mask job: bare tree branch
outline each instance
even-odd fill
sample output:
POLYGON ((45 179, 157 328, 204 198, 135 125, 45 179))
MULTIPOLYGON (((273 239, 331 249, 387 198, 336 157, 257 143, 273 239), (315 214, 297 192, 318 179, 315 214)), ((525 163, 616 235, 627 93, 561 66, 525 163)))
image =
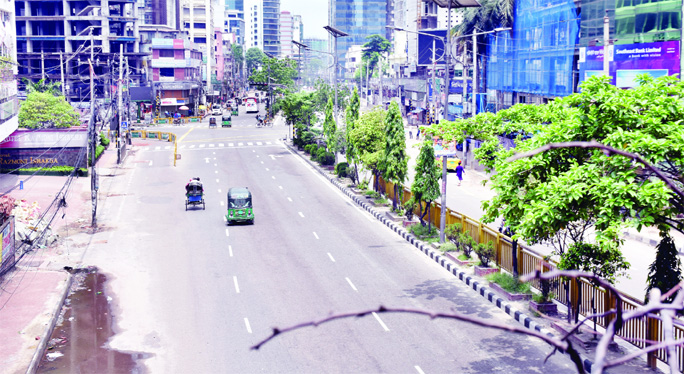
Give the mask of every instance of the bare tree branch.
POLYGON ((506 325, 491 321, 491 320, 473 317, 458 313, 449 314, 439 313, 432 313, 424 310, 401 308, 387 308, 381 305, 378 309, 332 315, 317 321, 305 322, 282 329, 278 328, 274 328, 271 335, 251 347, 252 350, 258 350, 265 344, 280 334, 289 332, 307 327, 316 327, 322 324, 342 319, 363 317, 373 313, 397 313, 414 314, 426 316, 432 319, 441 318, 458 320, 468 322, 480 326, 493 328, 518 334, 532 336, 540 339, 551 345, 556 350, 560 350, 568 353, 571 359, 576 366, 578 373, 585 373, 581 357, 569 341, 564 341, 533 330, 519 327, 506 325))

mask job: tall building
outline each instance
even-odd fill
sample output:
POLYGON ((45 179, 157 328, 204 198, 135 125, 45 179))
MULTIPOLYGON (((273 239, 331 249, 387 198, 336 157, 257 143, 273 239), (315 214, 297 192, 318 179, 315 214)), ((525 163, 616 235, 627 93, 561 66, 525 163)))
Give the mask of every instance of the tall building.
POLYGON ((182 106, 186 106, 191 109, 193 113, 198 113, 201 98, 200 71, 202 64, 202 54, 195 48, 194 43, 181 39, 155 38, 150 41, 151 51, 150 67, 152 71, 151 78, 155 97, 157 97, 160 107, 155 115, 163 117, 165 112, 174 113, 182 106))
POLYGON ((246 0, 245 20, 246 30, 245 44, 246 50, 255 47, 263 50, 264 41, 263 26, 263 2, 260 0, 246 0))
POLYGON ((294 56, 293 34, 294 30, 293 27, 293 17, 289 11, 282 11, 280 17, 279 33, 280 35, 280 57, 283 58, 290 57, 294 56))
POLYGON ((279 56, 280 54, 279 30, 280 18, 280 0, 261 0, 263 5, 263 51, 273 56, 279 56))
POLYGON ((302 16, 300 15, 293 15, 293 40, 298 42, 302 42, 304 38, 304 29, 302 21, 302 16))
POLYGON ((245 23, 245 0, 225 0, 224 27, 224 31, 234 34, 236 37, 236 43, 242 45, 245 43, 246 30, 245 23))
MULTIPOLYGON (((42 1, 16 0, 14 4, 16 20, 17 60, 19 67, 17 77, 36 81, 44 77, 52 81, 61 81, 60 66, 64 66, 66 94, 71 101, 83 101, 89 99, 89 71, 88 60, 94 47, 95 60, 93 65, 96 76, 104 76, 108 74, 111 67, 118 63, 120 47, 123 46, 123 53, 132 69, 131 78, 136 86, 141 79, 141 56, 139 46, 140 39, 138 27, 137 6, 130 0, 46 0, 42 1), (64 62, 60 64, 60 56, 64 62)), ((104 79, 98 79, 96 83, 96 97, 103 98, 106 91, 104 79)))
MULTIPOLYGON (((18 127, 18 91, 16 78, 17 68, 15 64, 7 63, 0 68, 0 141, 5 139, 15 131, 18 127)), ((0 17, 4 22, 0 23, 0 61, 17 61, 16 39, 15 11, 13 2, 2 2, 0 5, 0 17)))
POLYGON ((215 7, 215 0, 190 0, 182 4, 182 16, 183 30, 188 33, 189 39, 202 54, 203 62, 201 78, 205 86, 205 100, 209 102, 213 102, 212 96, 218 96, 219 92, 212 87, 212 80, 216 79, 215 61, 214 22, 213 16, 215 7))
MULTIPOLYGON (((392 13, 393 5, 393 1, 383 0, 329 0, 328 15, 328 24, 337 29, 349 34, 349 36, 338 38, 336 52, 339 57, 340 61, 344 60, 344 55, 351 45, 361 45, 367 42, 366 37, 375 34, 381 35, 389 39, 391 38, 390 29, 386 29, 388 13, 392 13)), ((330 42, 332 46, 332 40, 330 42)))

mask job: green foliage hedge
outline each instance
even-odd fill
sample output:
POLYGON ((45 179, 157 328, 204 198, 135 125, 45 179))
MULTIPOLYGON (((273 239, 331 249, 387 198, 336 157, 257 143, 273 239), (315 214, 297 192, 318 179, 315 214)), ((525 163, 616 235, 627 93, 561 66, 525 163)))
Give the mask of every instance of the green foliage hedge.
POLYGON ((508 274, 504 273, 494 273, 487 276, 487 279, 491 282, 495 283, 505 290, 510 293, 517 294, 530 294, 530 284, 521 282, 516 278, 508 274))
POLYGON ((340 162, 342 163, 338 163, 335 167, 335 173, 339 176, 337 177, 343 178, 348 176, 349 168, 349 166, 347 162, 340 162))

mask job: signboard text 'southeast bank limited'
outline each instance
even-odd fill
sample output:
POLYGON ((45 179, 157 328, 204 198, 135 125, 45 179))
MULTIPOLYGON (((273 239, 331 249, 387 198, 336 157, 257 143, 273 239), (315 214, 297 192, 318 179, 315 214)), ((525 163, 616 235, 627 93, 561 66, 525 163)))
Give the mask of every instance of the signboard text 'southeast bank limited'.
POLYGON ((18 129, 0 143, 0 170, 7 172, 22 168, 68 166, 83 168, 87 166, 87 157, 81 156, 87 144, 88 138, 87 129, 79 128, 69 129, 40 129, 36 130, 26 129, 18 129))

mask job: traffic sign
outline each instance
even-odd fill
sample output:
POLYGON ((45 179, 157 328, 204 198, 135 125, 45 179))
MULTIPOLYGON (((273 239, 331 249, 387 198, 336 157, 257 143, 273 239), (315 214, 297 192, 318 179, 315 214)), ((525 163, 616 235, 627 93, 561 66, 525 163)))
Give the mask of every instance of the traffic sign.
POLYGON ((122 130, 125 130, 123 131, 127 130, 128 126, 128 122, 126 121, 122 121, 122 130))

